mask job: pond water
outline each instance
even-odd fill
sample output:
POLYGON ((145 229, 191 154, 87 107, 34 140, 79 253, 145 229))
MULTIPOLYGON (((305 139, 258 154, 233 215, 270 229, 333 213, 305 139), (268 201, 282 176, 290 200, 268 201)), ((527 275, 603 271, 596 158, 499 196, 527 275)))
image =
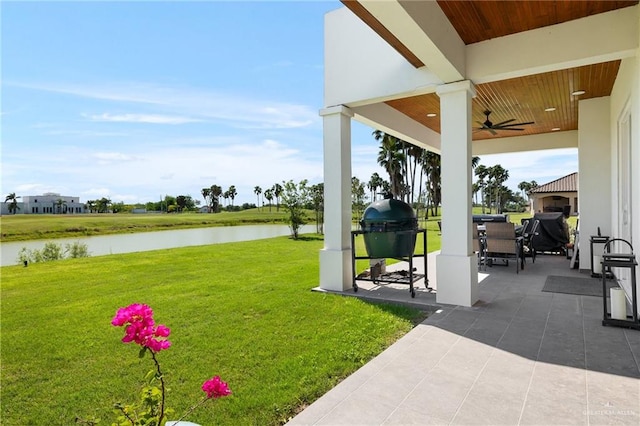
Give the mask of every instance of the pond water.
MULTIPOLYGON (((145 251, 181 247, 256 240, 261 239, 290 235, 290 228, 286 225, 244 225, 246 226, 214 227, 148 232, 58 239, 8 242, 0 244, 0 266, 18 265, 18 255, 21 249, 25 247, 30 250, 41 250, 47 242, 52 241, 63 246, 79 242, 87 245, 90 256, 94 256, 145 251)), ((315 225, 306 225, 301 228, 300 233, 312 233, 316 231, 315 225)))

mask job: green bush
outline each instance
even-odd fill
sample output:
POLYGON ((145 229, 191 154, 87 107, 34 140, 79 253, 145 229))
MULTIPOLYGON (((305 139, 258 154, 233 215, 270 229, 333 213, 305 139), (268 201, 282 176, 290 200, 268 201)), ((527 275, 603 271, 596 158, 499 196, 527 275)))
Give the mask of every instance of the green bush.
POLYGON ((78 241, 77 241, 72 244, 65 244, 65 252, 68 258, 85 258, 90 256, 87 245, 78 241))
POLYGON ((24 247, 18 252, 18 262, 21 264, 36 263, 60 260, 67 258, 78 258, 89 257, 89 253, 87 245, 78 241, 77 241, 72 244, 66 244, 64 250, 61 244, 50 242, 45 243, 45 245, 42 250, 31 250, 24 247))

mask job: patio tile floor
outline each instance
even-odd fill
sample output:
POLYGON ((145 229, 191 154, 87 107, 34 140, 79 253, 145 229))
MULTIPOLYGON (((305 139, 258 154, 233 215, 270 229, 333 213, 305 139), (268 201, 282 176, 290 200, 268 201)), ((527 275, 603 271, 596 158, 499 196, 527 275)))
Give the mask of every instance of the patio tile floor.
MULTIPOLYGON (((350 290, 339 294, 373 300, 384 300, 410 304, 434 312, 426 320, 291 420, 288 425, 516 425, 640 425, 640 331, 602 325, 602 300, 598 297, 541 292, 547 275, 580 276, 580 272, 568 268, 569 261, 560 256, 539 256, 533 265, 529 259, 523 271, 516 275, 514 265, 490 267, 480 273, 479 302, 472 307, 438 305, 434 295, 419 282, 415 299, 411 299, 407 286, 362 284, 357 293, 350 290)), ((428 257, 429 284, 435 288, 435 254, 428 257)))

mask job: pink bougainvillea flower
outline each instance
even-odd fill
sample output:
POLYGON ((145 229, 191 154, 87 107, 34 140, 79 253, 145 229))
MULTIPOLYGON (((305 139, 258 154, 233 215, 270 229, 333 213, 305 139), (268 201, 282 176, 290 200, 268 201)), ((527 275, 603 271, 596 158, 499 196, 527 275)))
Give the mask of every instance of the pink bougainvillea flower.
POLYGON ((202 386, 202 390, 207 394, 207 398, 218 398, 230 395, 232 393, 228 386, 226 382, 222 381, 219 376, 214 376, 214 377, 204 382, 202 386))
POLYGON ((153 326, 154 322, 153 317, 153 311, 147 304, 139 304, 135 303, 123 308, 118 309, 115 316, 112 321, 112 325, 117 326, 121 326, 127 323, 140 322, 147 326, 153 326))
POLYGON ((156 352, 169 348, 171 344, 166 340, 158 338, 167 338, 170 333, 170 329, 162 324, 155 327, 155 322, 153 318, 153 311, 148 305, 140 304, 133 304, 119 309, 112 321, 112 325, 117 326, 122 326, 126 325, 125 332, 125 336, 121 339, 125 343, 133 342, 141 346, 146 347, 156 352))
POLYGON ((154 335, 157 337, 168 337, 170 333, 170 329, 167 327, 161 324, 162 325, 158 325, 154 332, 154 335))

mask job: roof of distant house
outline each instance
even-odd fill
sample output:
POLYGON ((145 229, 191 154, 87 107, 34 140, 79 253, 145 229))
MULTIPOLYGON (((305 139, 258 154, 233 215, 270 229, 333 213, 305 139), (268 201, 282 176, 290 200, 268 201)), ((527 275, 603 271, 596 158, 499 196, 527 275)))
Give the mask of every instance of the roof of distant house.
POLYGON ((575 172, 560 178, 548 183, 539 186, 532 190, 531 189, 531 193, 539 193, 562 192, 578 192, 578 174, 579 173, 575 172))

